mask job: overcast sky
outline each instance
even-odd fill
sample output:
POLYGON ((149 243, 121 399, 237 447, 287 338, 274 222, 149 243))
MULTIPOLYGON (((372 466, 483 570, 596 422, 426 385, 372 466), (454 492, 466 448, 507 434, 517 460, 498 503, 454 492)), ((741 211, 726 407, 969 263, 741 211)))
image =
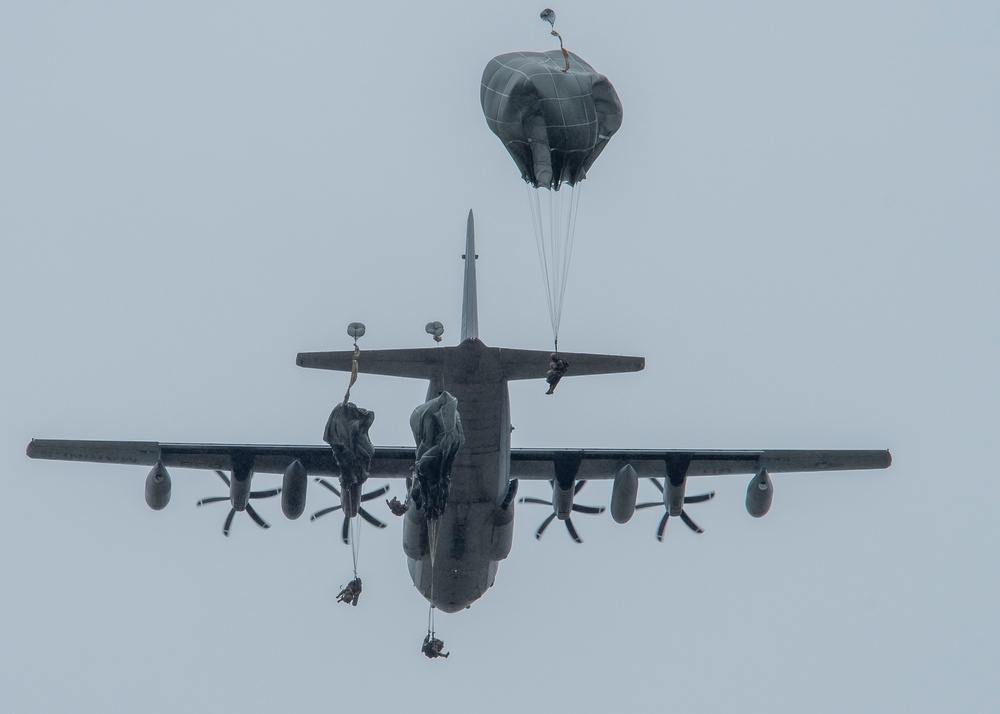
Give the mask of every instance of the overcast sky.
MULTIPOLYGON (((1000 708, 998 600, 1000 381, 1000 7, 995 2, 687 3, 568 2, 555 8, 566 45, 615 83, 625 121, 585 181, 560 341, 565 350, 645 355, 645 373, 565 381, 552 399, 541 381, 511 385, 515 446, 714 448, 891 448, 895 464, 886 472, 776 476, 774 509, 760 522, 744 513, 745 477, 692 480, 689 493, 717 490, 715 501, 690 508, 704 536, 672 521, 661 545, 652 508, 620 528, 607 515, 574 520, 586 543, 577 547, 557 523, 536 543, 544 506, 519 505, 513 551, 488 593, 467 612, 437 618, 452 658, 431 663, 419 654, 428 609, 407 575, 399 520, 361 537, 362 602, 354 609, 333 602, 351 572, 351 551, 339 542, 339 519, 284 521, 275 501, 258 509, 275 526, 266 533, 241 516, 223 539, 224 504, 195 508, 198 498, 225 493, 214 474, 176 469, 171 506, 155 514, 142 503, 144 468, 28 461, 23 452, 31 437, 319 444, 327 413, 346 388, 346 375, 296 368, 297 351, 350 348, 347 322, 367 323, 362 348, 431 346, 423 324, 440 319, 452 344, 460 331, 461 256, 467 210, 476 210, 482 340, 489 345, 546 349, 552 340, 524 188, 515 166, 480 114, 478 81, 489 58, 508 51, 554 49, 536 2, 382 4, 334 2, 10 3, 0 4, 0 328, 4 345, 0 383, 0 569, 0 711, 342 711, 417 706, 430 697, 446 712, 643 710, 780 712, 995 711, 1000 708)), ((407 417, 424 396, 424 383, 361 375, 352 397, 378 414, 371 436, 380 445, 410 445, 407 417)), ((578 502, 607 505, 610 483, 590 483, 578 502)), ((334 504, 327 493, 311 489, 308 511, 334 504)), ((525 484, 521 495, 547 496, 545 484, 525 484)))

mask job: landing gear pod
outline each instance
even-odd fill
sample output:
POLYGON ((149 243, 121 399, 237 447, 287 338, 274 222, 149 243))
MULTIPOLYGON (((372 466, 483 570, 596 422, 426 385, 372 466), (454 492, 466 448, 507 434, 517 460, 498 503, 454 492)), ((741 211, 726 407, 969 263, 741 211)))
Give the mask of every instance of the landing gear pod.
POLYGON ((171 493, 171 480, 167 470, 161 461, 158 461, 148 474, 145 483, 145 500, 150 509, 158 511, 166 507, 169 502, 171 493))
POLYGON ((626 464, 618 472, 614 480, 611 502, 611 513, 614 520, 620 524, 627 523, 634 514, 636 506, 638 483, 638 477, 635 470, 630 464, 626 464))
POLYGON ((308 475, 306 470, 300 461, 296 459, 284 471, 281 493, 281 506, 283 514, 290 520, 294 520, 300 517, 305 510, 308 475))
POLYGON ((766 469, 761 468, 748 485, 746 500, 746 510, 752 517, 759 518, 767 514, 771 506, 773 497, 773 484, 766 469))

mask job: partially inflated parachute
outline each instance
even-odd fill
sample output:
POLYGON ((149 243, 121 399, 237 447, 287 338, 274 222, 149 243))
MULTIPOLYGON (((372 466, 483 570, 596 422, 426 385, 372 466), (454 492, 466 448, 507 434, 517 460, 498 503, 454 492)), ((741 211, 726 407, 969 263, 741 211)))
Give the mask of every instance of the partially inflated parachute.
MULTIPOLYGON (((494 57, 487 65, 481 81, 481 103, 489 128, 501 139, 529 187, 528 191, 540 263, 545 280, 549 311, 556 348, 578 209, 579 185, 622 121, 622 106, 612 84, 577 55, 562 49, 546 52, 513 52, 494 57)), ((554 24, 554 12, 546 9, 541 18, 554 24)))
POLYGON ((573 185, 582 179, 622 122, 622 106, 611 83, 577 55, 567 52, 568 70, 561 49, 548 52, 513 52, 493 58, 484 71, 481 86, 481 103, 490 129, 501 139, 520 170, 523 179, 534 187, 558 190, 564 183, 573 185))

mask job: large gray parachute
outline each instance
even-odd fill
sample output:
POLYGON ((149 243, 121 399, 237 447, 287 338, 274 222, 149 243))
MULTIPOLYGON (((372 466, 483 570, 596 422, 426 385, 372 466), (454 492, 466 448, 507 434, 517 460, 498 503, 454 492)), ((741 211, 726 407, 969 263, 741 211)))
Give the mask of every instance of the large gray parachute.
POLYGON ((517 52, 500 55, 490 60, 483 74, 481 85, 481 104, 490 129, 501 139, 520 170, 525 181, 537 188, 543 187, 556 190, 564 183, 572 185, 585 178, 589 169, 622 122, 623 109, 611 82, 574 53, 568 53, 569 69, 561 49, 547 52, 517 52))

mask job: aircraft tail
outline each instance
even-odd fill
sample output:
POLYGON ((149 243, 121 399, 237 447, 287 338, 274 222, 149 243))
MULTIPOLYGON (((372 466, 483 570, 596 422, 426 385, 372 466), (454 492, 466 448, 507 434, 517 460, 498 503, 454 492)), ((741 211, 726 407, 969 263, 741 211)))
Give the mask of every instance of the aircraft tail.
MULTIPOLYGON (((504 381, 545 378, 550 367, 550 351, 490 348, 479 341, 474 222, 473 213, 470 209, 467 225, 462 316, 461 342, 458 346, 383 350, 363 350, 357 362, 357 369, 362 373, 433 380, 452 370, 465 371, 460 365, 479 358, 471 354, 479 351, 496 353, 495 373, 478 375, 484 379, 504 381)), ((642 357, 559 352, 560 357, 569 364, 567 376, 636 372, 644 369, 645 361, 642 357)), ((298 353, 297 364, 302 367, 350 372, 354 365, 354 351, 298 353)))
POLYGON ((474 220, 473 212, 470 208, 467 224, 467 236, 465 253, 462 257, 465 261, 462 318, 461 340, 464 341, 471 338, 478 339, 478 312, 477 297, 476 264, 477 255, 475 251, 474 220))

